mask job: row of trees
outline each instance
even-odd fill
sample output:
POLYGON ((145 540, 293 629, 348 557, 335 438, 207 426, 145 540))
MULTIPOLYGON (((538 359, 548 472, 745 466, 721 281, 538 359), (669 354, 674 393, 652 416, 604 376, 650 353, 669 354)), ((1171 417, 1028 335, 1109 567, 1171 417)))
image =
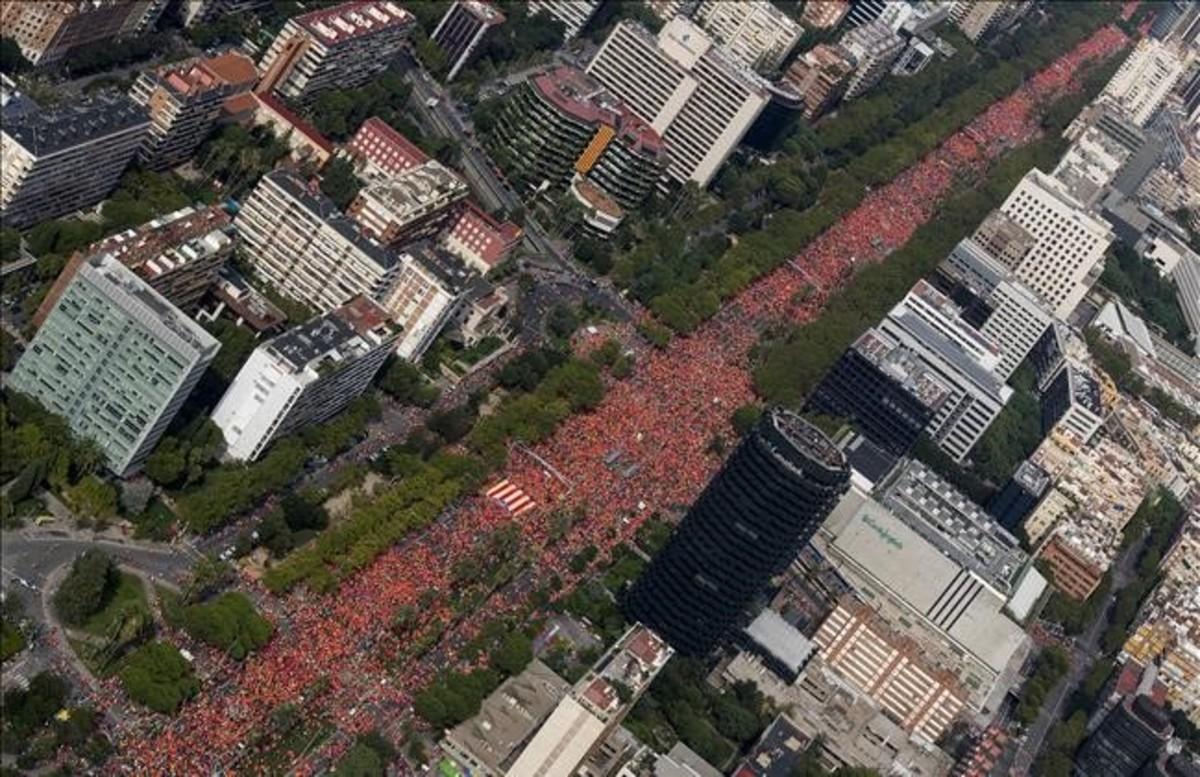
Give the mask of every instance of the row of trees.
MULTIPOLYGON (((89 706, 69 706, 70 688, 64 679, 50 672, 42 672, 32 678, 25 689, 13 685, 3 693, 4 714, 0 720, 0 751, 16 757, 16 765, 19 770, 35 771, 44 763, 68 750, 85 760, 91 768, 99 767, 112 752, 112 744, 98 729, 98 714, 89 706), (64 709, 67 715, 58 716, 64 709)), ((6 766, 3 772, 10 773, 6 766)))
POLYGON ((1049 694, 1059 683, 1066 674, 1071 663, 1067 652, 1058 646, 1050 646, 1043 649, 1037 659, 1034 670, 1021 690, 1021 699, 1014 712, 1014 719, 1021 724, 1027 726, 1037 719, 1049 694))
POLYGON ((434 728, 439 730, 452 727, 476 714, 485 698, 495 690, 503 680, 523 671, 533 658, 532 641, 528 635, 520 631, 513 631, 497 640, 489 655, 489 667, 466 672, 446 672, 415 697, 414 708, 420 716, 434 728))

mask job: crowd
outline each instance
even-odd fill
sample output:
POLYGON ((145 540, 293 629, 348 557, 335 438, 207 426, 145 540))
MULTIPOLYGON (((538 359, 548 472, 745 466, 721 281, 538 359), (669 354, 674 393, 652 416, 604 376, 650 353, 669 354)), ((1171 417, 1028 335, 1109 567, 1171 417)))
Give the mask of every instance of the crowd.
POLYGON ((172 721, 125 736, 113 770, 136 773, 205 773, 223 767, 236 771, 253 734, 260 749, 278 742, 269 718, 282 704, 295 703, 307 720, 319 720, 338 731, 322 746, 297 756, 293 769, 302 775, 336 760, 357 734, 376 727, 395 737, 402 722, 411 718, 411 697, 443 668, 461 665, 459 650, 490 619, 525 607, 529 593, 557 576, 559 592, 568 592, 580 577, 568 562, 584 548, 595 547, 601 560, 653 513, 690 505, 721 463, 726 447, 736 444, 729 418, 736 408, 754 399, 746 362, 763 320, 812 317, 857 262, 879 261, 924 223, 964 169, 979 169, 1005 148, 1028 141, 1038 132, 1036 104, 1071 87, 1071 77, 1084 62, 1115 50, 1124 41, 1119 32, 1104 29, 1034 78, 1015 94, 998 103, 892 183, 870 193, 858 207, 806 248, 796 260, 754 285, 729 308, 690 337, 676 339, 663 351, 637 345, 630 329, 610 331, 636 352, 637 368, 629 379, 611 382, 603 403, 594 412, 572 416, 530 455, 514 449, 503 476, 529 494, 540 506, 519 518, 526 549, 535 555, 525 574, 461 618, 455 615, 452 571, 455 561, 471 556, 495 530, 513 520, 503 506, 481 494, 466 501, 454 514, 391 550, 328 597, 297 590, 272 608, 279 621, 279 635, 264 649, 213 682, 172 721), (420 660, 408 660, 406 651, 423 633, 441 635, 433 650, 420 660), (552 530, 553 516, 564 509, 582 515, 561 537, 552 530), (415 612, 415 622, 401 634, 392 628, 394 615, 404 607, 415 612), (546 471, 538 459, 549 462, 563 479, 546 471))

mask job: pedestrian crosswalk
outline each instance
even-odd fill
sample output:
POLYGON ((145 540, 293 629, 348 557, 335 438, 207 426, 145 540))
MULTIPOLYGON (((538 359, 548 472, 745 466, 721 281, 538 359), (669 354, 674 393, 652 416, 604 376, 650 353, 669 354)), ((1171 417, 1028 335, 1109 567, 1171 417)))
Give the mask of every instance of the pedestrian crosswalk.
POLYGON ((487 489, 484 495, 499 502, 515 517, 519 516, 535 507, 537 503, 520 488, 505 478, 487 489))

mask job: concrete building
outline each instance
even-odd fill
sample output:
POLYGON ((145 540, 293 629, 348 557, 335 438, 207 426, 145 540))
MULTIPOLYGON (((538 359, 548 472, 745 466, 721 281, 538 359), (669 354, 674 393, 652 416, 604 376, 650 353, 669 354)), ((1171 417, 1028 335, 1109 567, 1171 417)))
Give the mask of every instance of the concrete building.
POLYGON ((1152 38, 1147 38, 1140 41, 1107 84, 1098 99, 1108 102, 1123 110, 1137 126, 1145 127, 1185 72, 1195 54, 1188 51, 1152 38))
POLYGON ((919 281, 908 294, 876 327, 887 338, 910 351, 950 389, 950 395, 941 404, 927 431, 944 451, 960 462, 965 457, 1013 394, 998 372, 1001 358, 1000 350, 993 341, 962 320, 959 308, 927 282, 919 281))
POLYGON ((1156 760, 1171 739, 1172 729, 1168 711, 1144 695, 1127 697, 1103 719, 1098 728, 1091 733, 1081 746, 1075 758, 1075 763, 1079 773, 1097 777, 1125 777, 1142 773, 1141 768, 1156 760))
POLYGON ((705 188, 769 102, 769 91, 759 78, 726 55, 700 28, 680 16, 667 23, 656 37, 639 24, 624 21, 616 25, 586 70, 665 140, 670 157, 667 175, 679 184, 690 181, 705 188))
POLYGON ((535 74, 514 91, 503 107, 491 140, 510 162, 511 174, 533 190, 546 184, 564 188, 577 178, 584 177, 624 208, 636 208, 647 199, 668 167, 668 150, 660 134, 596 80, 576 68, 557 66, 535 74))
POLYGON ((444 55, 447 68, 445 79, 447 83, 453 80, 457 75, 471 60, 489 30, 504 23, 505 17, 500 11, 488 3, 481 0, 455 0, 449 6, 431 36, 432 41, 438 46, 444 55))
POLYGON ((234 460, 255 461, 275 440, 331 418, 363 394, 392 351, 401 331, 390 321, 387 312, 367 297, 358 297, 347 304, 259 345, 246 361, 213 412, 212 419, 226 440, 226 454, 234 460))
POLYGON ((950 11, 950 17, 964 34, 973 42, 977 42, 984 37, 1007 28, 1021 18, 1033 5, 1032 0, 959 0, 954 2, 950 11))
POLYGON ((571 693, 560 702, 507 771, 507 777, 537 777, 572 774, 590 753, 614 731, 674 652, 653 632, 641 625, 635 625, 573 686, 571 693), (615 682, 628 689, 628 694, 618 694, 615 682))
POLYGON ((1114 236, 1108 223, 1089 212, 1079 201, 1072 197, 1061 182, 1033 168, 1021 181, 1001 206, 1000 211, 1034 237, 1034 247, 1014 269, 1015 276, 1051 306, 1056 316, 1065 320, 1083 298, 1103 269, 1103 257, 1114 236))
POLYGON ((32 319, 35 326, 40 327, 72 281, 79 268, 92 256, 102 254, 113 256, 181 311, 191 313, 217 281, 217 273, 233 253, 234 241, 228 215, 218 207, 201 208, 187 207, 99 241, 73 256, 55 281, 32 319))
POLYGON ((94 441, 103 452, 108 468, 121 477, 135 472, 149 455, 219 349, 220 343, 111 255, 95 255, 81 265, 19 361, 8 382, 8 388, 29 395, 51 411, 63 417, 75 434, 94 441))
POLYGON ((148 138, 140 153, 142 161, 152 169, 161 170, 174 167, 190 160, 221 117, 222 107, 226 99, 235 95, 249 92, 257 81, 257 71, 252 61, 240 53, 231 52, 216 57, 179 65, 168 65, 156 70, 143 72, 129 93, 133 101, 147 108, 151 123, 148 138))
POLYGON ((92 206, 110 194, 145 138, 150 123, 144 109, 124 97, 97 96, 59 108, 35 110, 13 119, 6 118, 0 130, 0 214, 7 226, 22 228, 92 206))
POLYGON ((16 42, 25 58, 35 65, 42 65, 58 61, 74 49, 91 44, 114 40, 120 35, 132 16, 138 24, 149 9, 142 4, 120 0, 6 0, 0 7, 0 37, 10 38, 16 42))
POLYGON ((801 16, 801 21, 804 26, 811 29, 831 29, 837 26, 850 10, 850 2, 846 0, 810 0, 804 4, 801 16))
POLYGON ((882 22, 873 21, 855 27, 845 34, 839 42, 840 47, 852 57, 855 63, 855 69, 848 82, 845 93, 846 99, 853 99, 864 94, 880 82, 890 70, 905 47, 904 39, 882 22))
POLYGON ((397 271, 395 281, 379 299, 403 330, 403 335, 397 345, 396 354, 412 361, 417 361, 441 331, 460 311, 477 276, 456 257, 448 252, 427 243, 409 245, 397 259, 397 271))
POLYGON ((987 505, 988 511, 1004 529, 1014 534, 1039 502, 1050 486, 1050 476, 1029 460, 1020 462, 1016 470, 1000 491, 995 494, 987 505))
POLYGON ((219 17, 257 11, 268 5, 272 0, 181 0, 179 7, 179 12, 185 27, 190 28, 200 24, 210 23, 219 17))
POLYGON ((723 773, 714 767, 681 742, 677 742, 668 753, 658 755, 654 763, 653 777, 723 777, 723 773))
POLYGON ((702 0, 691 18, 698 24, 741 65, 765 73, 778 69, 798 42, 804 29, 791 17, 767 0, 702 0))
POLYGON ((345 151, 353 163, 360 178, 366 181, 393 177, 426 163, 430 158, 422 150, 380 118, 372 117, 365 121, 345 147, 345 151))
POLYGON ((296 166, 310 168, 318 172, 335 154, 334 145, 311 124, 291 109, 281 100, 268 92, 249 95, 253 103, 252 123, 270 127, 275 137, 283 141, 290 151, 289 158, 296 166))
POLYGON ((328 89, 346 89, 361 86, 385 70, 399 52, 415 18, 394 0, 353 0, 334 6, 321 8, 289 19, 258 65, 263 76, 257 90, 263 93, 274 92, 287 101, 308 102, 321 91, 328 89))
POLYGON ((392 287, 401 266, 395 255, 377 243, 363 236, 354 223, 340 214, 332 202, 315 187, 307 185, 293 174, 280 170, 265 175, 244 203, 235 221, 241 238, 242 254, 259 276, 281 293, 321 311, 329 311, 362 294, 378 299, 392 287))
POLYGON ((855 70, 855 62, 842 48, 826 44, 819 44, 795 59, 783 78, 801 95, 804 103, 803 116, 809 120, 814 120, 830 110, 839 102, 855 70))
POLYGON ((395 246, 436 234, 453 221, 459 207, 469 194, 469 188, 461 177, 435 160, 430 160, 418 166, 388 178, 371 183, 362 188, 347 209, 347 214, 359 224, 366 235, 386 245, 395 246))
POLYGON ((1200 259, 1193 253, 1182 257, 1170 274, 1170 278, 1177 286, 1177 299, 1182 313, 1192 334, 1193 340, 1200 342, 1200 259))
POLYGON ((1014 220, 1000 210, 994 210, 986 217, 972 236, 972 241, 1009 270, 1015 272, 1036 247, 1036 240, 1034 236, 1014 220))
POLYGON ((528 4, 528 15, 540 13, 548 15, 564 24, 564 42, 577 36, 601 5, 601 0, 531 0, 528 4))
POLYGON ((523 235, 522 229, 512 222, 501 222, 492 217, 473 202, 469 201, 460 213, 457 220, 443 236, 440 242, 441 247, 453 254, 481 274, 485 274, 505 260, 520 243, 523 235))
POLYGON ((850 8, 846 18, 846 26, 852 28, 862 26, 878 20, 887 10, 890 4, 888 0, 853 0, 850 4, 850 8))
POLYGON ((1103 402, 1100 383, 1092 370, 1084 365, 1072 363, 1064 366, 1042 394, 1042 426, 1044 434, 1050 434, 1057 429, 1071 433, 1084 442, 1090 441, 1103 424, 1107 412, 1103 402))

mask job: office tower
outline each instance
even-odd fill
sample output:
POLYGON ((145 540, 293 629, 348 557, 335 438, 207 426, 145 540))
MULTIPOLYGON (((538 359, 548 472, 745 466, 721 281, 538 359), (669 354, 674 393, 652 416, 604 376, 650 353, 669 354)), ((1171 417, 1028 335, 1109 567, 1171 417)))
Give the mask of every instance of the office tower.
POLYGON ((875 86, 888 72, 905 47, 903 38, 883 23, 875 21, 855 27, 843 36, 839 44, 855 61, 855 69, 847 85, 845 95, 847 100, 860 96, 875 86))
POLYGON ((1170 274, 1170 279, 1177 285, 1177 299, 1182 313, 1194 340, 1200 339, 1200 258, 1194 253, 1190 253, 1182 257, 1170 274))
POLYGON ((179 7, 179 13, 185 27, 189 28, 199 24, 209 23, 223 16, 240 14, 259 10, 270 4, 271 0, 181 0, 179 7))
POLYGON ((1123 110, 1133 122, 1142 127, 1146 126, 1176 83, 1183 75, 1194 56, 1191 52, 1182 52, 1173 46, 1151 38, 1140 40, 1134 50, 1122 64, 1101 93, 1099 99, 1114 104, 1123 110))
POLYGON ((820 117, 839 102, 855 70, 855 61, 840 47, 822 43, 809 50, 796 59, 785 74, 783 80, 792 86, 802 97, 804 104, 803 116, 810 121, 820 117))
POLYGON ((836 27, 850 10, 850 4, 848 0, 808 0, 804 5, 801 15, 801 22, 805 27, 819 29, 830 29, 836 27))
POLYGON ((99 241, 73 256, 56 280, 32 319, 35 326, 41 326, 82 265, 93 255, 106 254, 114 257, 184 313, 192 313, 216 282, 218 271, 232 255, 234 244, 229 216, 219 207, 197 209, 190 206, 99 241))
POLYGON ((532 188, 547 181, 556 186, 566 186, 574 177, 585 176, 625 208, 637 208, 651 193, 667 166, 669 154, 660 135, 586 73, 561 65, 533 75, 512 93, 498 119, 493 141, 510 161, 513 173, 532 188))
POLYGON ((874 443, 897 455, 905 454, 951 395, 951 390, 941 378, 913 353, 873 328, 862 335, 847 349, 814 390, 806 405, 806 411, 848 420, 874 443))
POLYGON ((1001 206, 1001 212, 1034 237, 1034 248, 1013 268, 1015 276, 1052 307, 1057 317, 1065 320, 1083 298, 1103 267, 1103 257, 1114 236, 1108 223, 1089 212, 1067 192, 1062 183, 1034 168, 1021 181, 1001 206))
POLYGON ((1105 420, 1105 409, 1102 402, 1099 382, 1089 368, 1081 364, 1070 363, 1066 365, 1052 381, 1042 394, 1042 430, 1047 435, 1057 429, 1069 431, 1086 444, 1100 428, 1105 420))
POLYGON ((777 409, 769 411, 709 484, 666 545, 634 585, 625 604, 630 617, 650 625, 680 652, 696 656, 706 655, 735 626, 752 600, 761 593, 770 578, 784 570, 847 488, 849 472, 843 455, 824 434, 795 414, 777 409))
POLYGON ((333 417, 365 392, 391 352, 400 332, 385 310, 369 298, 359 296, 343 306, 292 329, 258 346, 246 361, 213 412, 212 419, 225 437, 228 455, 235 460, 254 461, 276 440, 333 417))
POLYGON ((143 72, 130 91, 130 97, 149 112, 151 124, 147 141, 140 152, 141 160, 152 169, 161 170, 174 167, 189 161, 217 123, 225 100, 236 94, 250 92, 257 80, 257 72, 253 62, 240 53, 231 52, 217 57, 195 61, 189 64, 165 66, 156 70, 143 72))
POLYGON ((888 0, 852 0, 846 19, 847 27, 858 27, 875 21, 885 12, 889 4, 888 0))
POLYGON ((0 213, 6 225, 21 228, 92 206, 107 196, 117 185, 122 174, 143 141, 149 125, 145 110, 125 97, 101 95, 57 108, 33 110, 19 117, 6 118, 0 130, 0 213))
POLYGON ((479 273, 484 274, 505 260, 520 243, 523 235, 522 229, 512 222, 500 222, 469 200, 460 213, 457 220, 443 236, 440 242, 441 247, 458 257, 479 273))
POLYGON ((698 24, 741 65, 763 72, 771 72, 782 64, 803 34, 803 28, 789 16, 767 0, 702 0, 692 18, 698 24))
POLYGON ((1167 712, 1147 696, 1140 694, 1134 697, 1127 697, 1106 716, 1098 728, 1084 741, 1075 758, 1076 772, 1093 777, 1134 777, 1145 764, 1156 759, 1171 737, 1172 729, 1167 712))
POLYGON ((292 173, 280 170, 265 175, 244 203, 235 221, 241 238, 242 254, 260 277, 285 295, 324 312, 340 306, 361 294, 377 298, 391 287, 399 269, 398 259, 381 245, 363 236, 353 222, 340 214, 334 204, 315 187, 307 185, 292 173))
POLYGON ((982 38, 995 32, 1006 29, 1025 14, 1034 4, 1029 0, 961 0, 955 2, 950 10, 950 17, 968 39, 977 42, 982 38))
POLYGON ((630 110, 664 138, 671 161, 666 174, 677 183, 692 182, 705 188, 766 106, 770 96, 762 80, 728 58, 699 27, 681 17, 675 17, 665 25, 656 38, 639 24, 624 21, 618 24, 590 63, 586 71, 626 104, 630 110))
POLYGON ((378 117, 371 117, 364 122, 345 148, 360 177, 370 180, 395 176, 429 161, 429 157, 417 146, 378 117))
POLYGON ((281 98, 307 103, 319 92, 328 89, 348 89, 363 85, 384 71, 399 52, 415 18, 393 0, 352 0, 335 6, 322 8, 289 19, 259 63, 263 76, 257 90, 262 93, 276 92, 281 98))
POLYGON ((505 17, 500 11, 482 0, 455 0, 450 5, 434 30, 431 39, 442 50, 447 68, 445 82, 451 82, 463 67, 467 65, 490 29, 504 23, 505 17))
POLYGON ((469 187, 458 175, 435 160, 429 160, 423 164, 387 178, 378 180, 363 187, 347 209, 347 214, 359 224, 365 234, 386 245, 397 245, 437 233, 452 220, 459 205, 469 194, 469 187))
POLYGON ((1200 777, 1200 764, 1195 757, 1186 752, 1181 752, 1174 754, 1162 752, 1156 760, 1150 762, 1138 773, 1138 777, 1200 777))
POLYGON ((1028 515, 1032 512, 1050 485, 1050 476, 1033 462, 1026 460, 1021 463, 1008 481, 989 501, 987 507, 988 511, 1002 527, 1011 533, 1015 533, 1028 515))
POLYGON ((941 265, 942 271, 957 282, 978 299, 986 316, 978 327, 982 333, 1001 347, 1001 357, 996 373, 1006 381, 1019 366, 1053 322, 1053 313, 1045 303, 1013 276, 1007 268, 971 237, 961 241, 941 265))
POLYGON ((960 309, 925 281, 920 281, 898 305, 875 327, 889 341, 908 350, 933 373, 938 375, 950 393, 941 403, 926 431, 944 451, 958 461, 962 461, 1013 394, 998 374, 1000 351, 993 341, 962 320, 960 309))
POLYGON ((398 258, 396 279, 388 291, 379 298, 383 306, 404 331, 395 351, 400 357, 414 361, 420 357, 446 325, 462 310, 473 285, 479 282, 478 276, 467 268, 455 255, 428 243, 409 245, 398 258))
POLYGON ((530 16, 539 13, 551 16, 564 24, 564 41, 569 40, 577 36, 601 5, 601 0, 531 0, 528 4, 528 12, 530 16))
POLYGON ((217 352, 221 344, 112 256, 96 254, 83 263, 21 358, 9 381, 9 388, 33 397, 49 410, 64 417, 74 433, 97 442, 111 471, 122 477, 134 472, 150 453, 217 352))
POLYGON ((58 61, 71 51, 82 46, 113 40, 120 34, 131 13, 146 11, 139 3, 131 3, 126 0, 8 0, 0 5, 0 37, 10 38, 16 42, 25 58, 36 66, 58 61))

